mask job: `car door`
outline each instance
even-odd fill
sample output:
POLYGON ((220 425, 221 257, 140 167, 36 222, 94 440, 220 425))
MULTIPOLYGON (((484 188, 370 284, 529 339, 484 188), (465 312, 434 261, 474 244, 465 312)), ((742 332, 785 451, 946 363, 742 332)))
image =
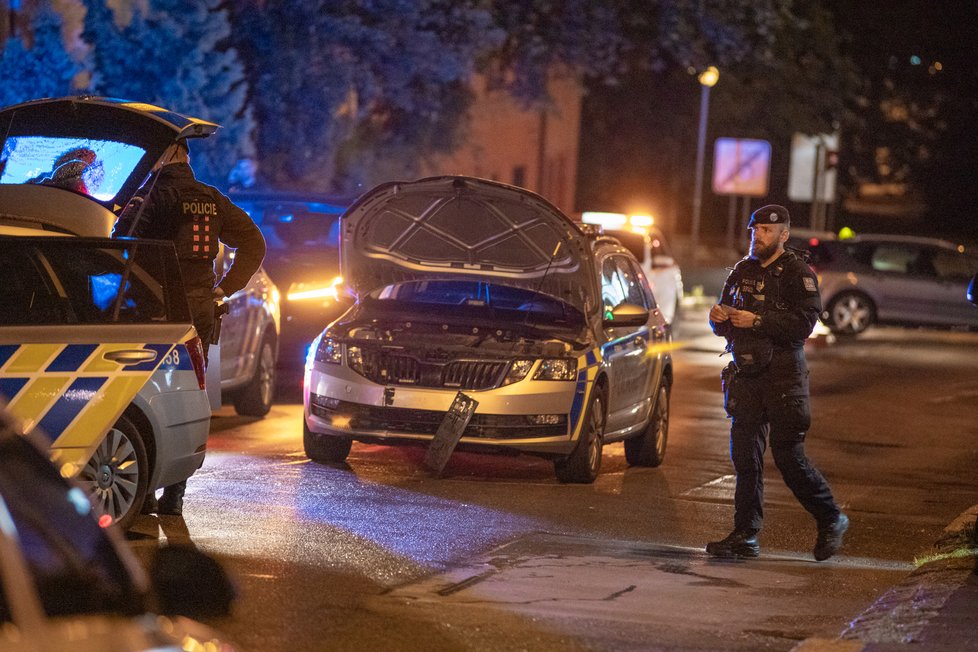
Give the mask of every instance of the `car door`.
MULTIPOLYGON (((605 433, 613 433, 628 426, 634 421, 636 412, 648 401, 654 365, 647 354, 649 335, 649 327, 613 327, 604 329, 605 344, 601 347, 609 379, 608 413, 605 433)), ((601 285, 604 315, 608 315, 613 309, 622 303, 632 303, 649 309, 648 302, 639 273, 632 260, 623 255, 608 255, 601 263, 601 285)))
POLYGON ((934 247, 932 261, 936 275, 937 283, 934 292, 936 300, 940 302, 940 315, 944 316, 949 324, 978 325, 978 313, 967 300, 966 295, 970 280, 978 269, 978 259, 960 252, 948 249, 934 247))
POLYGON ((872 274, 878 289, 879 303, 877 309, 880 319, 913 322, 928 322, 928 314, 933 315, 940 305, 934 294, 936 275, 927 252, 920 244, 901 242, 880 242, 875 245, 869 257, 872 274))
POLYGON ((37 430, 50 440, 52 455, 66 476, 75 475, 91 457, 98 444, 150 377, 178 347, 197 336, 192 328, 172 243, 65 237, 0 237, 0 272, 3 276, 4 311, 0 311, 0 400, 26 431, 37 430))

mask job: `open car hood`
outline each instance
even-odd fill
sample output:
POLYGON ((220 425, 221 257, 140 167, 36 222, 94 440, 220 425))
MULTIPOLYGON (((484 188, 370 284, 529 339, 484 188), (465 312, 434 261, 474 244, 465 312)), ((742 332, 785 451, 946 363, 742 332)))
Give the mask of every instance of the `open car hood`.
POLYGON ((157 106, 117 99, 94 97, 69 97, 33 101, 4 108, 0 112, 0 215, 6 221, 21 219, 82 235, 107 235, 103 224, 110 224, 142 184, 167 147, 178 139, 210 136, 218 127, 215 123, 178 114, 157 106))
POLYGON ((414 280, 459 278, 492 282, 529 289, 560 299, 589 315, 597 294, 588 238, 578 226, 546 200, 528 190, 472 177, 444 176, 409 182, 392 182, 378 186, 361 196, 341 217, 340 264, 344 281, 359 297, 384 286, 414 280))

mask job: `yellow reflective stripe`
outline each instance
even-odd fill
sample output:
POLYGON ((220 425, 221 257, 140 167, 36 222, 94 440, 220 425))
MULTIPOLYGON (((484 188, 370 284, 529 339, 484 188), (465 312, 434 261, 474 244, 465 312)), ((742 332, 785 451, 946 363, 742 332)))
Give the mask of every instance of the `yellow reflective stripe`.
POLYGON ((90 362, 82 369, 82 373, 96 373, 103 374, 117 371, 121 369, 122 365, 118 362, 106 359, 104 354, 116 351, 139 349, 145 345, 138 343, 114 343, 112 344, 104 344, 98 349, 92 357, 90 362))
POLYGON ((24 344, 8 363, 4 370, 8 374, 42 372, 45 366, 64 348, 65 344, 24 344))
POLYGON ((24 433, 32 430, 52 405, 65 390, 72 380, 72 376, 43 376, 30 381, 18 395, 16 399, 8 405, 9 412, 22 423, 24 433))
POLYGON ((119 417, 145 383, 149 371, 133 375, 118 376, 112 379, 99 391, 97 395, 53 443, 52 447, 57 449, 70 448, 71 450, 61 452, 58 457, 59 462, 80 465, 88 460, 101 440, 103 435, 119 417))

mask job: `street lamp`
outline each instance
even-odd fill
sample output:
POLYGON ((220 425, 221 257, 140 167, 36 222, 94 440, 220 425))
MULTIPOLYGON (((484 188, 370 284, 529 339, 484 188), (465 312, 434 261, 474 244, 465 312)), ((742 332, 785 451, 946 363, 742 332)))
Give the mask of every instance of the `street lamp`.
POLYGON ((710 89, 718 82, 719 72, 715 66, 710 66, 698 75, 698 80, 701 85, 701 96, 697 151, 693 203, 693 211, 691 229, 691 249, 693 260, 695 260, 698 248, 702 197, 702 190, 704 167, 706 133, 708 113, 710 89))

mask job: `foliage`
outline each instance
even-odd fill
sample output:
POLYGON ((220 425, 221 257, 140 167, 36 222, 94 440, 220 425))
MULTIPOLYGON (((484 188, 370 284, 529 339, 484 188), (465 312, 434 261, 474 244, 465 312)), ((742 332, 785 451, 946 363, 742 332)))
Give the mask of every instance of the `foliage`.
POLYGON ((43 97, 63 96, 72 92, 72 82, 82 67, 66 53, 61 34, 62 21, 60 15, 46 5, 42 5, 34 16, 28 37, 32 41, 28 44, 20 35, 9 38, 0 53, 0 79, 4 80, 0 86, 0 106, 5 106, 43 97))
POLYGON ((237 158, 255 153, 252 138, 254 122, 245 103, 247 86, 242 66, 235 51, 223 46, 230 35, 230 24, 221 0, 151 0, 147 7, 134 3, 127 23, 120 24, 119 19, 103 0, 84 0, 87 8, 83 38, 92 46, 91 59, 94 70, 91 85, 92 93, 157 104, 175 111, 221 124, 225 128, 206 140, 192 145, 192 163, 198 178, 221 185, 237 158))
POLYGON ((244 54, 254 91, 251 100, 261 127, 258 138, 262 168, 279 185, 352 193, 395 168, 410 174, 422 153, 449 149, 469 99, 468 82, 477 55, 502 37, 492 26, 489 13, 475 0, 349 0, 338 2, 287 0, 266 3, 254 1, 237 3, 231 10, 235 26, 234 43, 244 54))

